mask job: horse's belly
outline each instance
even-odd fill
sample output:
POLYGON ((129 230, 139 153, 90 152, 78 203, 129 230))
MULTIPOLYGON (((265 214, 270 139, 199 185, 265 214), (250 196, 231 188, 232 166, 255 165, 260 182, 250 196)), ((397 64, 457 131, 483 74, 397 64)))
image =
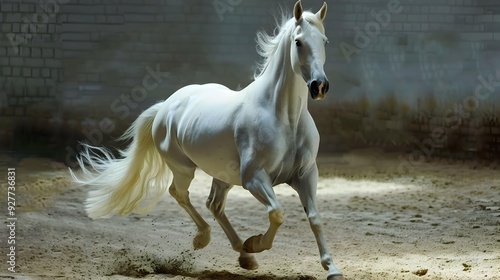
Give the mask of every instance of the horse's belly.
POLYGON ((236 149, 233 138, 221 139, 218 137, 214 137, 205 141, 200 145, 183 145, 184 152, 197 166, 209 175, 220 180, 233 185, 241 185, 240 166, 240 162, 239 155, 236 149))

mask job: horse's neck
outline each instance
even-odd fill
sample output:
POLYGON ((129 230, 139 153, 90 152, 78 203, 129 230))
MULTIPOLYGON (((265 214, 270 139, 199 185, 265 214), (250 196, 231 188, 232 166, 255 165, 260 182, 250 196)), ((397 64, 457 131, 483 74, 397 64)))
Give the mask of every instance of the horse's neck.
POLYGON ((253 93, 262 101, 266 102, 269 107, 274 110, 277 117, 283 121, 288 122, 292 125, 297 125, 300 117, 307 108, 307 87, 302 77, 294 73, 290 64, 290 55, 288 50, 278 57, 273 58, 263 74, 254 82, 264 89, 253 93))

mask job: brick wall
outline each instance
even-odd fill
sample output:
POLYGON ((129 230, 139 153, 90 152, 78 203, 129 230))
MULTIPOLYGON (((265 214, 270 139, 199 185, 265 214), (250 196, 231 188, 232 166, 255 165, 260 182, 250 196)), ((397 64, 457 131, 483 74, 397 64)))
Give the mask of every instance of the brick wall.
MULTIPOLYGON (((0 4, 0 74, 0 138, 12 144, 20 122, 26 134, 46 131, 55 140, 67 139, 65 144, 74 143, 73 138, 85 136, 82 130, 91 131, 104 120, 109 120, 116 125, 104 138, 120 131, 144 108, 157 100, 165 98, 179 87, 192 83, 217 82, 236 88, 250 83, 257 57, 255 50, 255 32, 261 29, 271 31, 274 25, 273 15, 280 5, 293 6, 294 1, 230 0, 207 1, 197 0, 2 0, 0 4), (143 79, 152 69, 159 69, 166 74, 138 100, 129 101, 135 88, 143 84, 143 79), (75 131, 73 135, 62 137, 62 131, 75 131), (32 27, 35 20, 40 24, 32 27)), ((332 85, 327 102, 310 104, 322 134, 327 139, 334 137, 335 129, 329 112, 333 101, 349 102, 366 96, 373 101, 395 93, 401 101, 412 105, 419 96, 434 93, 441 100, 461 100, 477 87, 479 74, 487 77, 500 72, 496 70, 500 38, 499 34, 500 6, 494 1, 460 0, 340 0, 333 2, 329 1, 329 12, 325 24, 330 42, 327 50, 328 60, 325 68, 332 85), (376 27, 373 12, 387 11, 390 15, 387 25, 376 27), (355 43, 360 29, 366 35, 366 28, 376 33, 361 45, 355 43)), ((308 8, 318 9, 323 1, 313 0, 302 3, 308 8)), ((498 102, 493 94, 489 101, 498 102)))
POLYGON ((62 70, 61 65, 62 51, 59 43, 60 29, 56 17, 43 16, 43 23, 34 29, 32 24, 25 24, 25 20, 33 21, 33 15, 43 13, 42 7, 35 1, 3 1, 0 5, 0 12, 2 37, 0 41, 0 63, 2 68, 0 82, 0 90, 2 90, 3 102, 7 101, 8 105, 1 106, 2 115, 10 115, 21 116, 26 114, 25 105, 43 100, 54 100, 56 85, 62 81, 62 70), (7 100, 4 95, 7 94, 7 100))

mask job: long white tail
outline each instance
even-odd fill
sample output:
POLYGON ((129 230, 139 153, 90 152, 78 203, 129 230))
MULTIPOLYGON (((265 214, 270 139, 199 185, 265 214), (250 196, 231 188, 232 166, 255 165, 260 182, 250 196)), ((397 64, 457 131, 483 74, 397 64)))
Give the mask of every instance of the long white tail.
POLYGON ((140 115, 120 139, 134 139, 126 150, 120 152, 122 158, 115 159, 107 149, 86 145, 78 160, 79 165, 82 171, 78 177, 70 170, 74 181, 81 184, 99 187, 99 189, 90 192, 85 204, 86 211, 91 219, 108 218, 114 215, 127 215, 133 212, 145 213, 152 209, 167 190, 170 182, 171 172, 156 149, 152 135, 152 127, 153 121, 162 103, 159 103, 149 108, 140 115))

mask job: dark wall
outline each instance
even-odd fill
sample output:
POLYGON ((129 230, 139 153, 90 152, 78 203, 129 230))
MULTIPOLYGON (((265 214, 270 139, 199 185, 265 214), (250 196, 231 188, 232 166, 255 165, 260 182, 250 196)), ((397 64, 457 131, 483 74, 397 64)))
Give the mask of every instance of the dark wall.
MULTIPOLYGON (((262 29, 271 32, 274 27, 274 18, 281 5, 290 11, 295 1, 234 0, 203 1, 199 0, 44 0, 3 0, 0 4, 1 35, 0 40, 0 136, 5 145, 12 147, 18 132, 43 134, 57 142, 66 137, 64 145, 73 145, 73 138, 93 136, 94 142, 100 142, 121 131, 146 107, 158 100, 166 98, 179 87, 192 83, 217 82, 233 88, 242 87, 251 82, 255 65, 259 58, 255 51, 255 32, 262 29), (142 79, 155 69, 161 72, 154 87, 144 90, 142 79), (89 133, 98 129, 103 136, 89 133), (69 130, 71 135, 61 136, 69 130)), ((328 60, 325 69, 331 82, 331 92, 326 102, 310 104, 323 136, 323 148, 335 151, 334 137, 339 137, 338 128, 354 128, 340 117, 347 106, 337 106, 335 102, 349 104, 355 108, 345 113, 360 119, 381 119, 384 128, 387 121, 404 121, 405 115, 428 113, 430 105, 433 114, 441 114, 449 108, 475 97, 478 105, 473 113, 491 109, 500 102, 495 81, 499 80, 500 5, 495 1, 461 0, 328 0, 329 8, 325 25, 330 42, 327 51, 328 60), (481 99, 474 95, 476 88, 486 83, 490 94, 481 99), (382 113, 389 106, 394 105, 394 112, 382 113)), ((323 1, 303 1, 304 7, 317 11, 323 1)), ((401 129, 402 125, 391 123, 389 127, 401 129)))

